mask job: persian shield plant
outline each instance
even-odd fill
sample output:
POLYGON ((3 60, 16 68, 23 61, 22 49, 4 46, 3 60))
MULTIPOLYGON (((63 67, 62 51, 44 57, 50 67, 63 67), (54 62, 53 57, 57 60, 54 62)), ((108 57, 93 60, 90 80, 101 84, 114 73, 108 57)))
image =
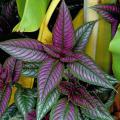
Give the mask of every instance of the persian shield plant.
MULTIPOLYGON (((82 83, 90 84, 98 87, 102 87, 108 89, 115 90, 111 81, 112 77, 111 77, 99 69, 92 59, 87 55, 86 55, 84 51, 88 42, 89 37, 95 24, 98 21, 92 21, 87 23, 79 28, 75 32, 72 24, 72 20, 68 8, 63 0, 60 6, 59 14, 53 29, 53 41, 52 45, 48 45, 41 43, 36 40, 28 38, 13 39, 0 43, 0 48, 16 58, 25 62, 30 62, 33 64, 40 63, 39 72, 38 70, 37 77, 38 96, 37 103, 37 115, 36 119, 41 120, 51 109, 50 118, 52 120, 78 120, 82 119, 81 114, 82 116, 82 111, 90 114, 88 118, 92 119, 90 118, 105 120, 112 120, 112 118, 109 114, 105 109, 101 101, 96 97, 91 96, 84 86, 80 85, 82 83), (68 81, 61 82, 65 75, 65 71, 69 71, 76 79, 76 82, 73 83, 68 81), (66 97, 62 97, 62 94, 68 96, 68 100, 66 97), (58 89, 60 85, 60 93, 58 89), (82 110, 79 111, 80 107, 82 110)), ((27 112, 33 112, 31 111, 27 111, 27 109, 23 110, 21 106, 20 110, 25 119, 27 112)), ((20 103, 18 99, 17 105, 20 106, 20 103)), ((19 94, 22 94, 21 90, 19 94)), ((32 99, 31 97, 27 99, 32 99)), ((17 97, 16 100, 17 102, 17 97)), ((30 101, 32 100, 27 100, 30 101)))
POLYGON ((3 66, 0 64, 0 119, 1 117, 5 111, 8 105, 9 100, 11 95, 12 89, 12 87, 17 81, 18 80, 21 73, 22 67, 22 62, 15 59, 16 58, 11 57, 9 58, 5 61, 5 62, 3 66))

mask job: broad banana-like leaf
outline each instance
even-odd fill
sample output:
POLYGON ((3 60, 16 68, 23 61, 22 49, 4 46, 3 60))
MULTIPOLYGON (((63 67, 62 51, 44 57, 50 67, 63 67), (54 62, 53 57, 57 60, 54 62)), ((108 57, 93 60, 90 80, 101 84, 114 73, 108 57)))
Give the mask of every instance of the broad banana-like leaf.
MULTIPOLYGON (((99 0, 84 0, 84 20, 85 22, 89 22, 94 20, 98 20, 98 16, 96 12, 94 10, 90 9, 90 7, 95 5, 98 4, 99 4, 99 0)), ((89 41, 86 47, 86 53, 90 56, 95 60, 96 50, 97 39, 98 31, 98 22, 97 22, 89 39, 89 41)))
POLYGON ((57 104, 53 107, 51 112, 50 115, 50 120, 78 120, 78 117, 76 117, 80 114, 78 114, 79 110, 75 110, 75 106, 71 103, 67 101, 67 100, 63 98, 64 99, 59 100, 57 104))
POLYGON ((18 13, 21 19, 22 19, 22 17, 23 15, 26 2, 26 0, 21 0, 23 1, 20 0, 16 0, 18 13))
POLYGON ((119 63, 120 57, 119 47, 120 41, 120 26, 119 24, 117 32, 115 36, 111 42, 109 48, 110 52, 112 52, 112 60, 113 58, 112 68, 115 76, 119 81, 120 79, 120 61, 119 63))
POLYGON ((60 62, 56 61, 53 59, 54 60, 50 60, 43 63, 40 68, 38 75, 38 91, 39 99, 40 101, 44 101, 44 100, 51 91, 52 90, 54 89, 57 84, 58 86, 58 84, 60 81, 61 80, 64 69, 64 65, 60 62))
POLYGON ((73 21, 73 25, 75 30, 79 28, 84 22, 84 11, 85 10, 81 9, 73 21))
MULTIPOLYGON (((61 0, 53 0, 50 5, 48 9, 45 17, 41 25, 40 32, 39 33, 38 40, 44 43, 45 44, 51 44, 52 42, 52 34, 48 28, 48 24, 53 13, 56 7, 60 1, 61 0)), ((74 28, 76 29, 81 25, 83 24, 83 10, 80 10, 78 14, 74 20, 73 21, 74 28)))
POLYGON ((15 33, 15 31, 19 32, 17 31, 24 32, 32 32, 38 30, 41 24, 46 12, 49 2, 49 0, 40 1, 28 0, 17 0, 18 12, 20 16, 21 17, 22 17, 20 22, 17 24, 13 30, 15 33))
POLYGON ((53 0, 51 3, 49 8, 48 9, 43 21, 41 25, 39 33, 38 40, 45 44, 51 44, 52 42, 52 33, 49 31, 48 26, 49 21, 56 7, 60 1, 61 0, 53 0))
POLYGON ((60 95, 58 91, 55 89, 46 97, 47 98, 43 101, 40 101, 38 98, 37 109, 37 120, 42 120, 42 119, 45 115, 45 113, 46 115, 48 111, 49 113, 49 111, 57 101, 60 95))
POLYGON ((31 89, 17 88, 17 90, 15 94, 15 103, 18 109, 25 118, 27 113, 33 111, 31 110, 35 107, 36 101, 36 100, 34 96, 34 91, 31 89))
POLYGON ((111 72, 111 56, 108 49, 109 47, 110 42, 115 33, 118 23, 117 21, 116 23, 117 16, 119 16, 118 14, 119 10, 118 7, 114 7, 116 5, 111 5, 116 3, 116 0, 102 0, 100 3, 100 4, 95 6, 101 6, 103 5, 99 5, 102 4, 107 6, 102 9, 102 10, 100 9, 96 12, 99 13, 104 17, 100 17, 101 20, 99 22, 98 37, 97 44, 96 55, 95 60, 96 62, 101 68, 102 69, 106 72, 109 73, 111 72), (108 3, 111 6, 107 7, 108 3), (112 9, 113 7, 116 8, 117 9, 112 9), (104 58, 104 60, 101 60, 101 58, 104 58), (110 22, 105 21, 108 20, 110 22), (105 18, 106 20, 102 19, 105 18), (101 12, 101 13, 99 12, 100 10, 101 12), (111 24, 110 24, 111 22, 113 23, 111 24), (113 22, 111 21, 115 21, 113 22), (112 26, 112 30, 111 28, 112 26), (115 15, 116 14, 118 15, 115 15))

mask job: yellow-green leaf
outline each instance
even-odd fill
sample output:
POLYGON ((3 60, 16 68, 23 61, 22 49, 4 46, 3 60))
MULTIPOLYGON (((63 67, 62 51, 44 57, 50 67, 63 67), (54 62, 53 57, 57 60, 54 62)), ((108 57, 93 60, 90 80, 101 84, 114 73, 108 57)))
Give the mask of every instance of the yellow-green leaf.
POLYGON ((20 16, 21 17, 22 17, 20 22, 17 24, 13 30, 15 32, 19 32, 17 31, 24 32, 32 32, 38 30, 42 22, 46 12, 48 5, 50 0, 39 0, 37 1, 33 0, 17 0, 18 12, 20 16))

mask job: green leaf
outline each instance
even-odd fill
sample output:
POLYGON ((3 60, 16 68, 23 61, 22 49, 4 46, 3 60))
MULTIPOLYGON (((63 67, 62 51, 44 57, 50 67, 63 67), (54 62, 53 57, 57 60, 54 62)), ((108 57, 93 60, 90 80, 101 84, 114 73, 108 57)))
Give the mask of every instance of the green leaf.
POLYGON ((24 120, 24 119, 21 114, 18 114, 9 119, 10 120, 24 120))
POLYGON ((105 106, 108 110, 110 108, 114 101, 116 93, 113 91, 112 90, 111 94, 110 94, 108 99, 105 104, 105 106))
POLYGON ((120 79, 120 46, 119 48, 120 42, 120 26, 119 24, 117 32, 115 36, 111 42, 109 48, 110 51, 112 52, 113 62, 112 66, 113 72, 115 76, 119 81, 120 79))
POLYGON ((35 63, 31 62, 26 62, 28 63, 24 63, 22 71, 22 75, 26 76, 27 77, 37 77, 38 71, 40 67, 40 64, 42 63, 37 63, 33 62, 35 63))
POLYGON ((22 18, 24 11, 26 0, 16 0, 17 5, 18 13, 20 17, 21 18, 22 18))
POLYGON ((11 106, 7 108, 7 109, 2 116, 2 118, 0 120, 8 120, 16 114, 17 112, 18 111, 16 106, 14 105, 16 104, 12 104, 11 106))
POLYGON ((25 117, 26 113, 31 112, 31 111, 35 106, 36 100, 34 96, 34 91, 31 89, 26 89, 28 88, 24 89, 20 87, 19 87, 16 92, 15 95, 15 103, 17 107, 23 116, 25 117))
POLYGON ((37 0, 39 1, 31 0, 17 0, 18 12, 20 16, 21 17, 22 17, 20 22, 17 24, 13 30, 14 32, 18 31, 23 32, 31 32, 35 31, 39 29, 41 24, 46 12, 48 5, 50 0, 37 0))
POLYGON ((47 111, 48 113, 49 111, 52 107, 57 101, 60 95, 58 91, 56 89, 54 90, 47 96, 45 100, 41 102, 42 101, 38 100, 37 107, 37 120, 42 120, 42 118, 46 115, 47 111))

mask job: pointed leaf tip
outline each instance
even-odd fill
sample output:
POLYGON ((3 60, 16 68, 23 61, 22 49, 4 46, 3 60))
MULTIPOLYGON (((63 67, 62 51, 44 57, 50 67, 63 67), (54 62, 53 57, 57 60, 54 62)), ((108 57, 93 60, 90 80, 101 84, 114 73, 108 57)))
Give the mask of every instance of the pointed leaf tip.
POLYGON ((75 35, 75 42, 73 50, 76 52, 80 52, 78 51, 84 50, 87 44, 92 31, 94 26, 97 21, 96 19, 96 21, 92 21, 85 24, 76 30, 75 35))
POLYGON ((113 38, 115 34, 119 23, 120 21, 120 17, 119 19, 120 13, 120 6, 113 4, 104 4, 100 5, 96 5, 91 7, 92 9, 96 11, 106 20, 111 23, 112 31, 112 36, 113 38))
POLYGON ((46 58, 48 58, 48 55, 43 51, 43 47, 42 47, 41 43, 36 40, 28 38, 23 38, 25 39, 21 38, 23 39, 14 39, 3 42, 0 43, 0 48, 4 50, 4 51, 18 59, 25 61, 32 62, 39 62, 45 59, 46 58))
POLYGON ((74 29, 72 23, 72 19, 68 9, 64 1, 63 0, 59 9, 59 14, 53 29, 53 45, 61 48, 62 49, 72 49, 73 45, 74 35, 74 29))
POLYGON ((115 90, 111 83, 108 80, 108 79, 103 71, 99 69, 93 60, 88 56, 86 54, 80 53, 79 61, 77 62, 72 63, 68 64, 68 68, 69 68, 71 73, 76 77, 84 82, 88 82, 87 83, 103 87, 108 88, 114 89, 115 90))

